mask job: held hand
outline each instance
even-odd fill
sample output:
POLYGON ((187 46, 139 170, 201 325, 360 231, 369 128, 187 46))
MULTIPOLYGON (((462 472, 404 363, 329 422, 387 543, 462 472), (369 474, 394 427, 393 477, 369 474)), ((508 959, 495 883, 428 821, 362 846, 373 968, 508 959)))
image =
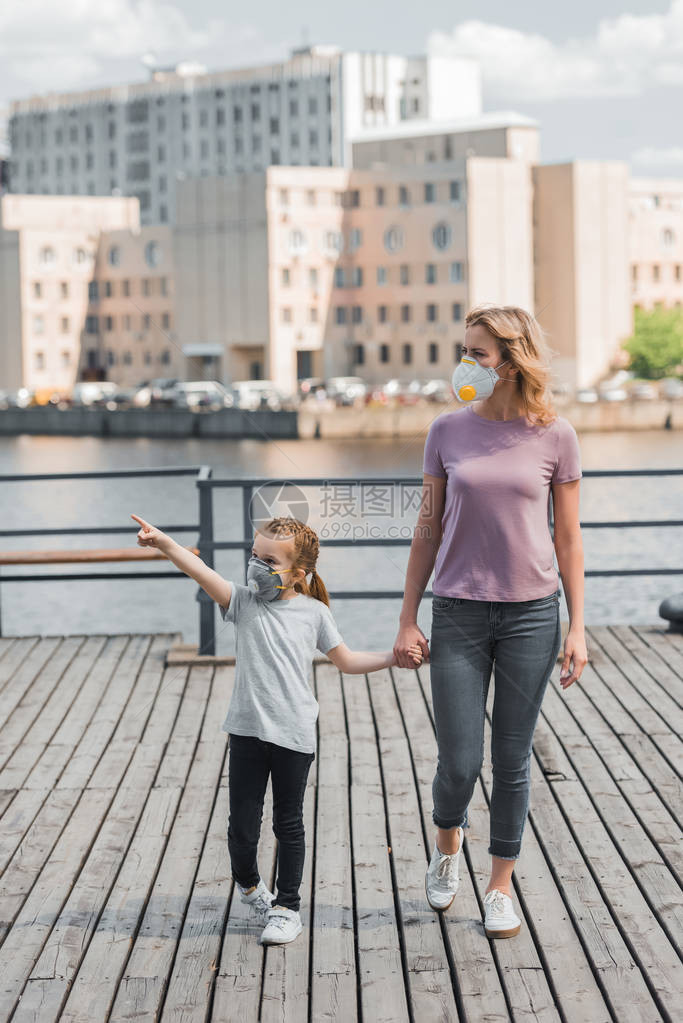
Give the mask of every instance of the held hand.
POLYGON ((423 659, 428 662, 429 658, 428 641, 417 624, 401 626, 393 648, 395 665, 402 668, 413 668, 419 665, 423 659), (421 659, 416 661, 416 649, 421 659))
POLYGON ((131 514, 131 518, 140 524, 141 527, 137 535, 137 542, 140 547, 151 547, 163 550, 170 538, 163 532, 136 515, 131 514))
POLYGON ((562 664, 560 676, 560 683, 563 689, 567 689, 572 684, 579 679, 588 659, 584 632, 583 628, 574 630, 570 628, 564 644, 564 658, 562 664))

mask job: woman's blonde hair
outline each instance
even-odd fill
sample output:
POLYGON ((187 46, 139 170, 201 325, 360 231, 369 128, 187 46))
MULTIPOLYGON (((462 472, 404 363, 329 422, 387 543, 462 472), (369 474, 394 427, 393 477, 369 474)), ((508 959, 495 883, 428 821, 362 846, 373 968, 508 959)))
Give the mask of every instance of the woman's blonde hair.
POLYGON ((316 570, 319 553, 319 539, 314 529, 292 517, 279 517, 270 520, 262 527, 261 532, 267 535, 283 539, 292 537, 294 541, 294 558, 292 567, 296 569, 300 568, 311 577, 309 582, 304 578, 294 584, 295 590, 319 600, 329 607, 329 597, 326 587, 316 570))
POLYGON ((504 359, 509 361, 511 367, 518 370, 517 385, 527 417, 539 425, 546 425, 555 420, 557 415, 553 405, 550 390, 551 373, 550 362, 553 351, 547 343, 544 333, 534 316, 520 307, 509 306, 479 305, 468 312, 465 321, 466 328, 479 324, 485 327, 499 345, 504 359))

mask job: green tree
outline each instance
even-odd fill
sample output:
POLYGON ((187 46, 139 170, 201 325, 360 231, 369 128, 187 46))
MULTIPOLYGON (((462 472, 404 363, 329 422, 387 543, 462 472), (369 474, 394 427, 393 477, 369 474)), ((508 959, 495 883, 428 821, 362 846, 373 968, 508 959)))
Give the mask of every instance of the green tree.
POLYGON ((623 346, 630 356, 630 367, 637 377, 644 379, 657 379, 669 375, 680 375, 683 371, 683 315, 680 310, 657 308, 647 311, 636 308, 634 319, 634 334, 623 346))

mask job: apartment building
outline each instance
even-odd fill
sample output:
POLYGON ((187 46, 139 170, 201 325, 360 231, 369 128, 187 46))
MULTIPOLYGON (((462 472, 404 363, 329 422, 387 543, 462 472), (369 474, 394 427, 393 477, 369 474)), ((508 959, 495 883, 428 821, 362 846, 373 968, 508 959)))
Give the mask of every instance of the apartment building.
POLYGON ((260 171, 271 165, 314 166, 349 165, 351 139, 365 130, 412 120, 477 117, 482 109, 479 65, 472 60, 421 56, 412 58, 378 53, 344 52, 335 47, 312 46, 296 50, 287 61, 258 67, 199 74, 195 66, 179 65, 173 70, 154 70, 149 82, 70 93, 53 93, 15 101, 10 106, 9 133, 11 152, 10 190, 20 194, 129 195, 139 199, 142 224, 174 222, 177 183, 184 178, 220 176, 260 171))
POLYGON ((683 298, 683 180, 661 179, 635 179, 630 182, 629 199, 629 225, 630 291, 632 304, 647 310, 659 306, 666 308, 682 308, 683 298))

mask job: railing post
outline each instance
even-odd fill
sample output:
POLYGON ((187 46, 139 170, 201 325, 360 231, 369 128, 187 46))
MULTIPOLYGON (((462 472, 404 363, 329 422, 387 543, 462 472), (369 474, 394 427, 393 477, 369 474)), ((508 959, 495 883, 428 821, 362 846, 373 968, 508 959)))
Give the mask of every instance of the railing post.
MULTIPOLYGON (((208 484, 212 474, 211 466, 202 466, 199 471, 197 481, 199 496, 199 534, 198 543, 199 555, 209 567, 214 568, 213 494, 211 485, 201 486, 202 481, 208 484)), ((199 654, 215 656, 215 619, 214 600, 199 586, 196 598, 199 603, 199 654)))
POLYGON ((249 545, 244 547, 243 553, 244 559, 244 577, 246 582, 247 567, 251 551, 251 546, 253 539, 253 527, 250 516, 251 504, 253 493, 253 487, 250 485, 242 485, 242 492, 243 532, 243 540, 249 545))

